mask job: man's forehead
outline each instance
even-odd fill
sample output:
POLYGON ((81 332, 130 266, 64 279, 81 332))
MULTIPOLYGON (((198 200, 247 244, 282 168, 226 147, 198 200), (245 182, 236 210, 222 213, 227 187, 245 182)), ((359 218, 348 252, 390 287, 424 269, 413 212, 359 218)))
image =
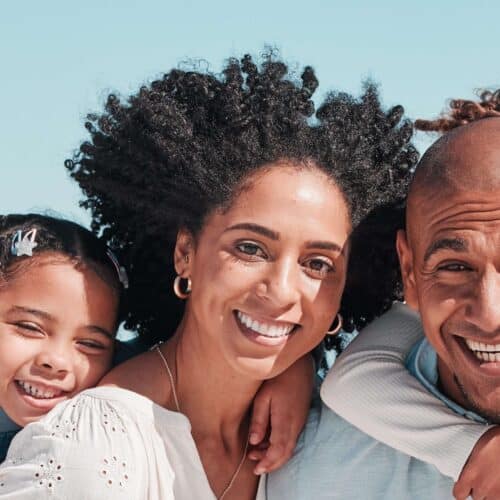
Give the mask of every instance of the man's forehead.
POLYGON ((407 228, 411 231, 413 225, 421 226, 421 220, 453 209, 453 205, 458 205, 457 209, 466 217, 468 212, 481 211, 490 211, 495 208, 495 200, 500 198, 500 118, 491 118, 458 128, 439 139, 424 155, 418 167, 409 192, 407 211, 407 228), (493 205, 482 206, 482 200, 492 198, 493 205))
POLYGON ((435 241, 457 237, 466 239, 483 235, 496 240, 500 237, 500 192, 494 191, 475 191, 467 189, 447 189, 440 192, 434 192, 433 196, 427 197, 422 196, 415 198, 412 206, 408 208, 407 229, 412 246, 428 245, 435 241))

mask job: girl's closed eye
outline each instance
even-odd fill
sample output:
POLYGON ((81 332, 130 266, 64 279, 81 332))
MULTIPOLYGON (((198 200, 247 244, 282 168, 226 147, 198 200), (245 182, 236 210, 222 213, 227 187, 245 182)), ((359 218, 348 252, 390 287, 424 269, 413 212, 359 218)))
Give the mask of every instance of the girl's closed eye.
POLYGON ((40 326, 36 324, 31 322, 20 321, 12 324, 15 328, 16 332, 24 336, 38 338, 44 336, 44 330, 40 326))
POLYGON ((98 341, 89 339, 81 339, 77 341, 77 343, 81 348, 87 352, 89 351, 94 352, 99 352, 107 349, 109 347, 98 341))

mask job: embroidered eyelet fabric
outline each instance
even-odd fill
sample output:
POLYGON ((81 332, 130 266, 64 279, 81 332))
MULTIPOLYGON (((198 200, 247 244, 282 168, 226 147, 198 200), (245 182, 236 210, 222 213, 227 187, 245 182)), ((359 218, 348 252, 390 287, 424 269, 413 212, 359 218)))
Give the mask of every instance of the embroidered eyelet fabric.
MULTIPOLYGON (((166 410, 144 397, 126 390, 112 387, 101 387, 83 392, 75 398, 58 406, 38 422, 29 425, 15 436, 5 461, 0 467, 0 500, 40 500, 44 499, 79 500, 121 500, 126 499, 169 500, 200 499, 215 500, 192 437, 189 420, 182 414, 166 410)), ((265 477, 261 482, 256 500, 265 500, 265 477)))

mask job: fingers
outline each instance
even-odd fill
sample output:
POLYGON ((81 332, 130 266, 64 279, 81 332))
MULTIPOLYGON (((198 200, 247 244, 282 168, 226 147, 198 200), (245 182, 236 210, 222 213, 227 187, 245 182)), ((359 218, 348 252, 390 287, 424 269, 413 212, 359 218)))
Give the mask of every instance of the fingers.
POLYGON ((269 446, 269 442, 267 441, 263 441, 256 446, 252 446, 247 456, 251 460, 256 462, 261 460, 265 457, 267 450, 269 446))
POLYGON ((462 476, 460 476, 460 479, 456 482, 452 491, 453 495, 456 500, 466 500, 470 496, 471 492, 471 486, 470 481, 462 479, 462 476))
POLYGON ((261 474, 266 472, 270 472, 277 469, 290 459, 295 448, 297 433, 293 432, 290 415, 279 412, 275 412, 271 414, 271 433, 269 439, 269 446, 263 458, 259 461, 254 470, 255 474, 261 474))
POLYGON ((270 419, 271 397, 263 392, 262 394, 258 394, 254 401, 251 418, 249 433, 249 441, 250 445, 256 445, 263 441, 268 432, 270 424, 270 419))

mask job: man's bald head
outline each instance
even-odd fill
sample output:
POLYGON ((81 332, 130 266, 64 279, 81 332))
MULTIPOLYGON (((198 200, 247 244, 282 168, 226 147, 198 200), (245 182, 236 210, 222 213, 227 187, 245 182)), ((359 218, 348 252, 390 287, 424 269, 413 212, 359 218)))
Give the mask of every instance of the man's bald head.
POLYGON ((426 152, 419 163, 409 190, 407 209, 407 226, 411 227, 413 210, 420 210, 422 201, 449 195, 456 191, 467 190, 476 192, 500 190, 500 117, 480 120, 454 129, 447 133, 433 144, 426 152))

